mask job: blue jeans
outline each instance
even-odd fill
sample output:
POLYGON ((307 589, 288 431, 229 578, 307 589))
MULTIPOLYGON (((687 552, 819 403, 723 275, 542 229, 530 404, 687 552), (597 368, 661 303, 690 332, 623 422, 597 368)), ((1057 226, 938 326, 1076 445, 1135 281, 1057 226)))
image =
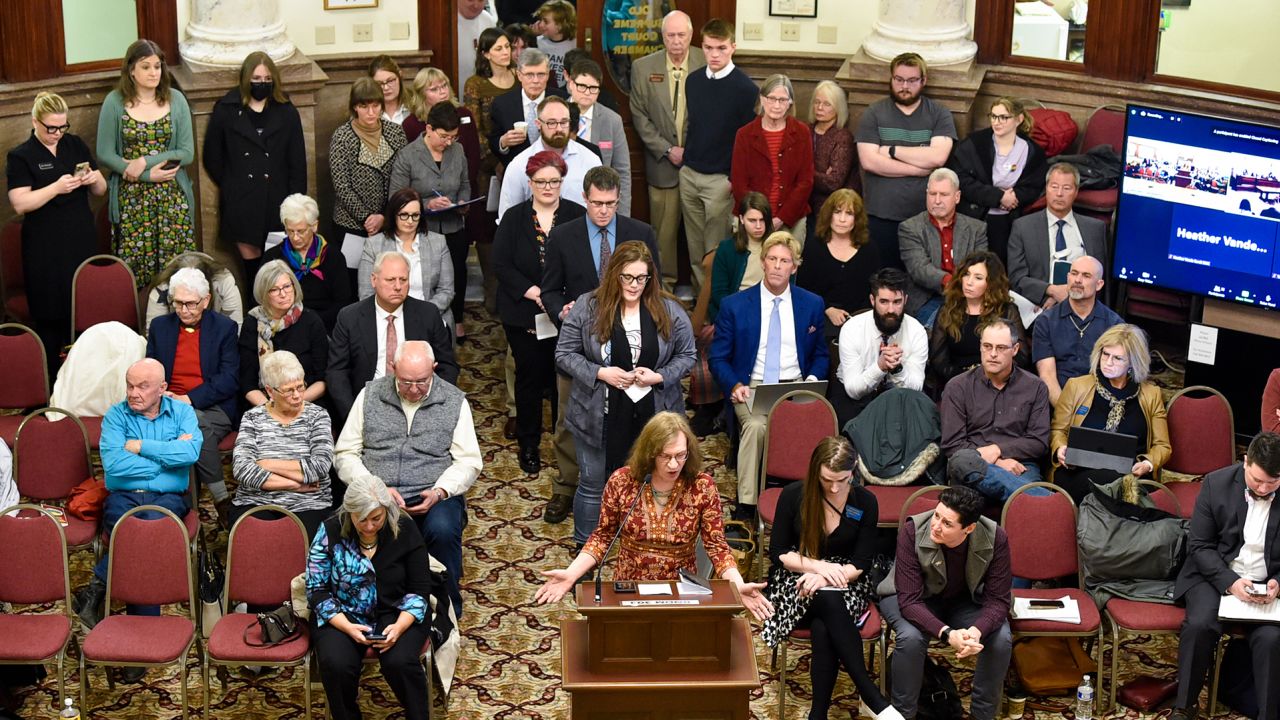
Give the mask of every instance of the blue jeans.
POLYGON ((936 295, 915 311, 912 315, 927 329, 932 329, 934 322, 943 302, 943 297, 940 295, 936 295))
MULTIPOLYGON (((1014 491, 1024 485, 1042 481, 1040 468, 1034 463, 1024 462, 1025 470, 1021 475, 1016 475, 994 464, 988 464, 986 473, 979 477, 977 473, 971 473, 966 479, 965 483, 985 496, 1000 503, 1004 503, 1014 491)), ((1038 488, 1027 491, 1029 495, 1040 496, 1049 495, 1048 490, 1038 488)))
POLYGON ((606 454, 604 449, 594 447, 584 442, 579 438, 575 438, 575 446, 579 469, 579 480, 573 503, 574 541, 580 547, 585 543, 598 524, 602 496, 607 480, 604 467, 606 454))
MULTIPOLYGON (((113 492, 109 493, 104 502, 103 513, 103 528, 108 536, 125 513, 136 507, 144 505, 155 505, 171 511, 181 520, 189 511, 188 496, 184 493, 138 492, 113 492)), ((129 605, 127 609, 128 614, 159 616, 161 610, 159 606, 129 605)), ((95 578, 105 583, 107 578, 108 554, 106 551, 93 570, 95 578)), ((162 517, 158 512, 146 511, 138 514, 139 519, 152 520, 162 517)))
POLYGON ((460 587, 462 572, 462 534, 467 522, 465 498, 459 495, 450 497, 446 500, 435 505, 424 515, 412 516, 422 533, 429 553, 445 566, 449 575, 449 584, 448 591, 456 614, 461 618, 462 606, 460 587))

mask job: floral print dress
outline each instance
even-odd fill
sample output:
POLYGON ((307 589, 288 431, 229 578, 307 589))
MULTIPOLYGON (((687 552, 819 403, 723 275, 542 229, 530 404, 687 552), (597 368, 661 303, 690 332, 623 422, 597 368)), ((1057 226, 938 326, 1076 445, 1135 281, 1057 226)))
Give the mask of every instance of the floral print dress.
MULTIPOLYGON (((133 271, 139 286, 147 285, 169 260, 180 253, 196 249, 192 209, 180 185, 176 180, 160 183, 141 181, 120 183, 119 192, 120 219, 114 230, 114 251, 133 271)), ((142 122, 126 114, 122 119, 123 157, 130 158, 155 155, 168 150, 173 129, 170 113, 152 122, 142 122)))

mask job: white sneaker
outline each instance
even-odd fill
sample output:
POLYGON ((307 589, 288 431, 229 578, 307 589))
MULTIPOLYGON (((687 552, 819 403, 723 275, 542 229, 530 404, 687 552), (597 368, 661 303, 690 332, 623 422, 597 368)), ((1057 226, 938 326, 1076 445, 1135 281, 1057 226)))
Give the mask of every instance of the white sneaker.
POLYGON ((860 717, 872 718, 874 720, 906 720, 891 704, 878 714, 873 713, 867 705, 860 698, 858 708, 860 717))

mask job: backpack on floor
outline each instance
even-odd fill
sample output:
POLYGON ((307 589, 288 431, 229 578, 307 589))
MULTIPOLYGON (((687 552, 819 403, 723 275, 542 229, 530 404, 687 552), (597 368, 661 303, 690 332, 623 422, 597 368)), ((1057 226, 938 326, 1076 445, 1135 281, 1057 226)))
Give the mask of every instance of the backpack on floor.
POLYGON ((916 716, 917 720, 955 720, 964 716, 957 686, 949 671, 935 662, 932 658, 926 657, 922 671, 923 677, 916 716))

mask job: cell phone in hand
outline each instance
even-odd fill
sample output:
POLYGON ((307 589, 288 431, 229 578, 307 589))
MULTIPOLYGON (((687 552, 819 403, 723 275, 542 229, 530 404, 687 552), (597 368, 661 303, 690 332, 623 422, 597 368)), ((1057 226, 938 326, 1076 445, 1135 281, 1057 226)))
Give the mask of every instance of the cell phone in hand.
POLYGON ((161 165, 159 169, 166 170, 170 170, 178 168, 180 165, 180 161, 176 159, 170 159, 161 165))
POLYGON ((86 162, 81 162, 76 165, 74 173, 76 177, 81 177, 89 173, 91 168, 89 162, 85 161, 86 162))
POLYGON ((363 633, 366 639, 372 641, 383 641, 387 639, 384 631, 378 629, 375 624, 372 629, 363 633))
POLYGON ((1253 583, 1245 590, 1248 594, 1256 596, 1265 596, 1268 592, 1266 583, 1253 583))
POLYGON ((419 493, 411 496, 403 496, 402 498, 405 504, 405 508, 413 508, 422 505, 425 501, 426 497, 419 493))

